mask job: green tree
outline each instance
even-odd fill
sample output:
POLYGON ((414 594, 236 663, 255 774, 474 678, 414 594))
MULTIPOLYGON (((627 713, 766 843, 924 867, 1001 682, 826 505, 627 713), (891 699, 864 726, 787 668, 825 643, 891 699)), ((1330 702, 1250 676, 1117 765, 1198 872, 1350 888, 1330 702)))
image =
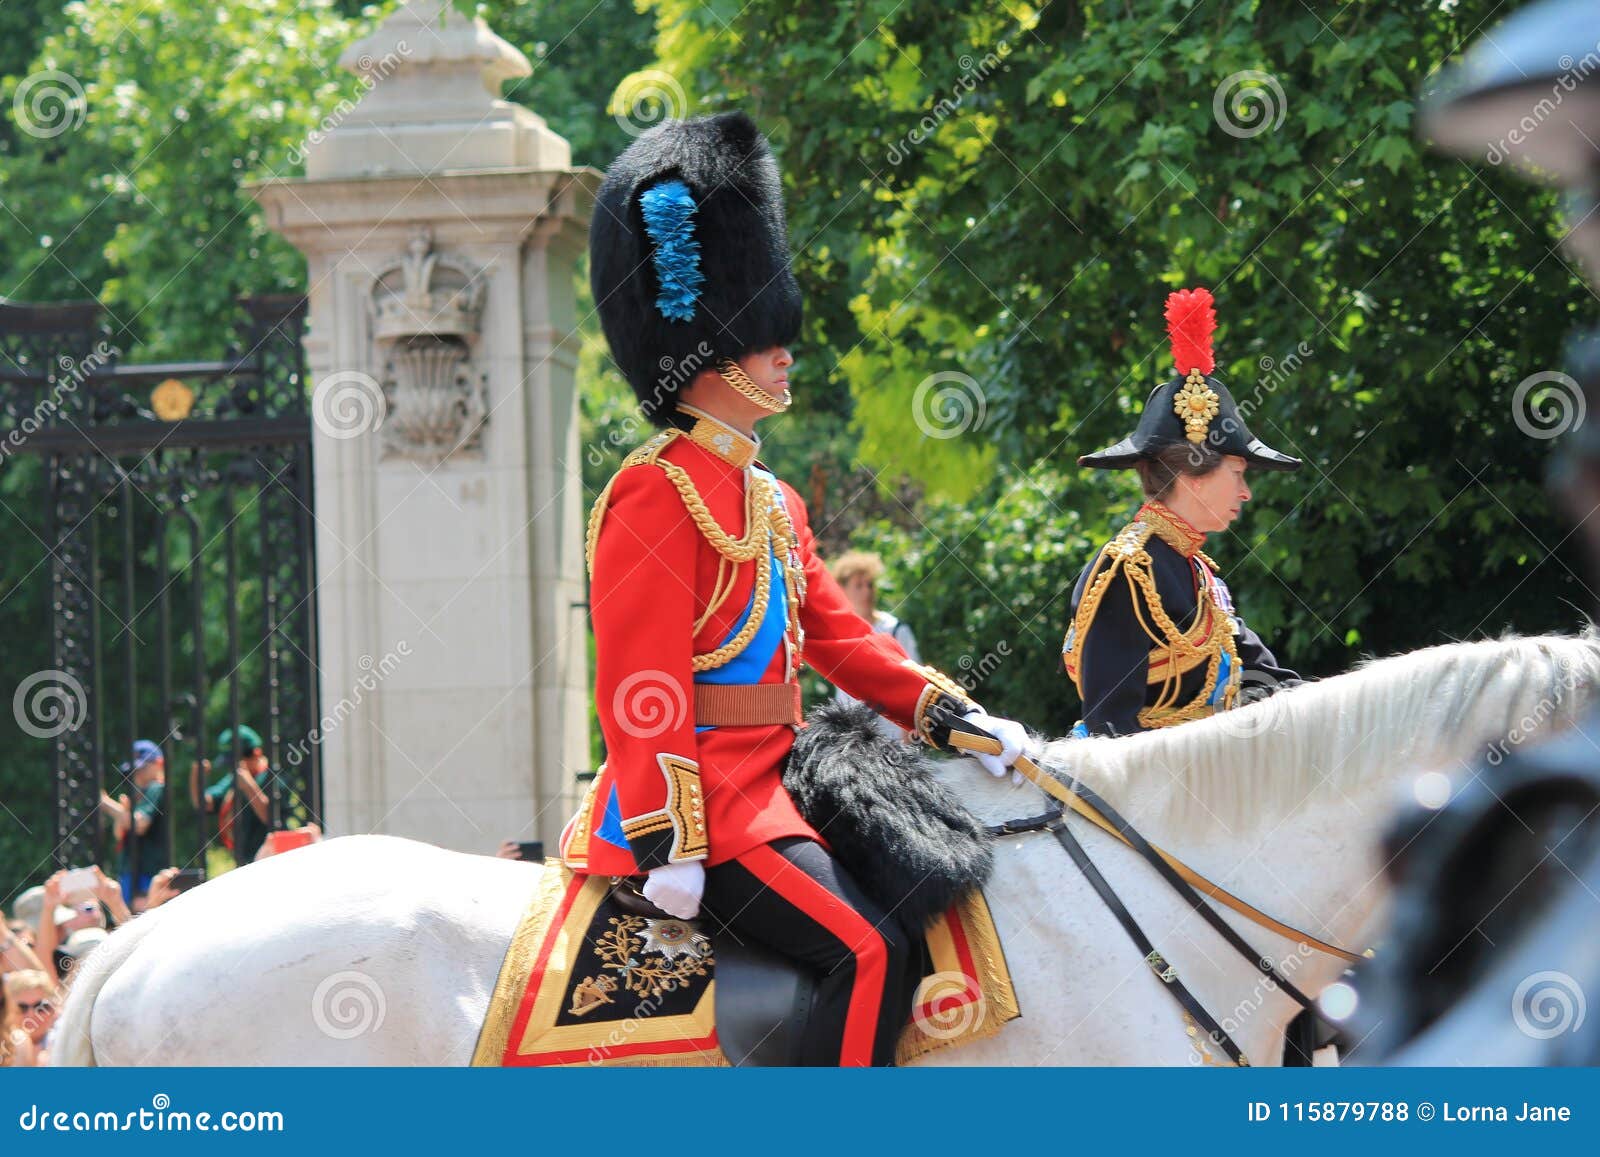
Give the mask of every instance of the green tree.
MULTIPOLYGON (((697 111, 743 106, 770 132, 787 177, 792 235, 808 308, 800 389, 851 397, 861 462, 887 483, 904 474, 964 507, 929 505, 918 512, 927 534, 961 543, 935 583, 969 584, 990 547, 1016 530, 1002 514, 1024 484, 1048 500, 1031 533, 1084 546, 1061 560, 1055 581, 1068 591, 1088 553, 1138 501, 1133 478, 1077 470, 1072 461, 1131 429, 1146 391, 1170 373, 1160 312, 1166 292, 1207 284, 1219 297, 1218 367, 1262 437, 1308 460, 1301 474, 1263 477, 1245 517, 1214 549, 1249 618, 1291 662, 1314 674, 1344 669, 1365 649, 1386 653, 1471 634, 1573 628, 1586 597, 1539 479, 1549 442, 1523 433, 1512 399, 1524 378, 1559 366, 1559 349, 1588 295, 1556 244, 1552 199, 1512 176, 1428 153, 1415 139, 1416 99, 1439 65, 1493 17, 1494 4, 1283 5, 1159 0, 1133 6, 869 0, 843 9, 782 4, 648 0, 659 24, 659 67, 676 75, 697 111), (964 405, 936 408, 938 374, 970 378, 964 405)), ((917 594, 903 612, 926 635, 952 635, 939 663, 991 647, 975 611, 917 594)), ((1056 671, 1066 603, 1060 597, 1041 611, 1053 628, 1022 662, 1040 685, 1056 671)), ((1004 705, 1026 718, 1053 718, 1051 695, 1016 685, 1004 705)), ((894 554, 917 576, 926 548, 913 537, 894 554)), ((1011 603, 1018 592, 1002 570, 985 598, 1011 603)))

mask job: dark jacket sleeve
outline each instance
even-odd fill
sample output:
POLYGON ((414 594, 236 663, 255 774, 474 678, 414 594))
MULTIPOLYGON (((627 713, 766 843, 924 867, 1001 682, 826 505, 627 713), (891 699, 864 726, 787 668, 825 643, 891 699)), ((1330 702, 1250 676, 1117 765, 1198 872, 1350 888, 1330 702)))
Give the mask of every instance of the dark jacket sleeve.
POLYGON ((1281 665, 1272 652, 1253 631, 1240 620, 1235 641, 1242 669, 1242 684, 1244 689, 1259 687, 1265 689, 1266 693, 1303 682, 1301 677, 1293 670, 1281 665))
POLYGON ((1084 723, 1092 735, 1126 735, 1146 730, 1136 716, 1145 705, 1150 643, 1135 614, 1135 598, 1143 602, 1143 596, 1125 574, 1117 574, 1108 585, 1080 644, 1080 685, 1085 688, 1084 723))

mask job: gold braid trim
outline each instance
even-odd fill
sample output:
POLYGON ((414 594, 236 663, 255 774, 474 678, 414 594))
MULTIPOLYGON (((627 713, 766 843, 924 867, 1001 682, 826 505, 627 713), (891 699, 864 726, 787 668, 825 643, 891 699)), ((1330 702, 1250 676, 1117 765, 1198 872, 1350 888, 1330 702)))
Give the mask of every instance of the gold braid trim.
POLYGON ((775 397, 755 383, 735 360, 725 359, 717 365, 717 371, 728 385, 747 399, 772 413, 783 413, 791 404, 791 393, 786 389, 781 397, 775 397))
POLYGON ((750 476, 746 488, 746 530, 741 538, 735 539, 722 529, 699 494, 691 477, 680 465, 658 460, 654 463, 663 470, 679 492, 688 513, 703 536, 718 553, 731 562, 740 563, 758 558, 770 546, 769 537, 773 495, 771 486, 762 478, 750 476))
MULTIPOLYGON (((1224 711, 1235 705, 1241 675, 1232 624, 1213 602, 1209 583, 1198 590, 1195 623, 1188 633, 1180 629, 1165 610, 1155 584, 1153 562, 1145 546, 1157 529, 1148 522, 1136 521, 1123 529, 1101 553, 1099 570, 1094 573, 1082 599, 1069 636, 1073 650, 1080 648, 1108 588, 1119 573, 1144 596, 1144 609, 1134 597, 1134 611, 1142 630, 1152 642, 1152 659, 1159 653, 1166 661, 1163 675, 1148 678, 1160 688, 1155 702, 1141 709, 1136 718, 1146 728, 1160 728, 1208 716, 1215 712, 1208 701, 1216 685, 1224 653, 1230 660, 1230 678, 1221 707, 1224 711), (1182 677, 1201 662, 1208 664, 1199 694, 1185 704, 1178 704, 1182 677)), ((1082 695, 1080 676, 1074 678, 1082 695)))
POLYGON ((636 465, 656 462, 659 454, 677 437, 682 435, 680 431, 673 429, 659 432, 626 455, 618 470, 608 481, 591 510, 587 524, 585 548, 586 558, 586 569, 592 580, 594 552, 600 528, 607 510, 612 489, 623 470, 636 465))
POLYGON ((660 453, 684 432, 674 429, 661 432, 631 452, 598 498, 589 516, 586 539, 586 563, 591 579, 596 545, 613 486, 622 470, 645 463, 660 468, 676 488, 688 514, 701 535, 720 556, 718 579, 707 607, 693 627, 696 634, 731 594, 739 563, 756 562, 754 602, 746 623, 730 641, 713 651, 693 656, 691 669, 697 673, 721 667, 741 653, 761 628, 771 597, 772 577, 770 559, 776 553, 795 597, 787 600, 788 626, 797 651, 803 646, 804 636, 799 611, 806 594, 806 579, 799 562, 797 534, 774 484, 746 470, 746 530, 738 539, 728 534, 716 520, 687 471, 675 463, 661 459, 660 453), (734 564, 723 583, 723 565, 734 564))
POLYGON ((913 732, 924 744, 935 745, 931 733, 932 720, 928 719, 928 711, 940 699, 941 694, 953 697, 969 709, 978 707, 965 688, 936 668, 915 662, 908 658, 902 662, 926 679, 927 683, 919 697, 913 713, 913 732))

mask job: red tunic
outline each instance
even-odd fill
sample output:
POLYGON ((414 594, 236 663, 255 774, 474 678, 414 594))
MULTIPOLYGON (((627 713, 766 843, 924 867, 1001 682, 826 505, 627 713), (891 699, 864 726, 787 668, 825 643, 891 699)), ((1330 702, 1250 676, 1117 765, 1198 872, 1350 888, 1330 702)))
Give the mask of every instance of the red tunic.
POLYGON ((561 836, 561 854, 573 870, 612 875, 634 874, 667 862, 700 859, 715 865, 782 836, 820 837, 798 812, 780 781, 782 763, 794 741, 793 725, 695 727, 695 682, 742 685, 795 683, 800 661, 907 729, 920 730, 922 709, 940 690, 959 691, 937 673, 913 663, 896 643, 859 618, 817 555, 804 504, 792 488, 774 479, 754 457, 757 443, 703 415, 693 431, 665 431, 633 453, 614 479, 591 528, 591 612, 596 642, 595 701, 608 757, 584 802, 561 836), (802 584, 772 555, 730 563, 702 530, 706 514, 733 541, 746 535, 747 491, 759 479, 773 482, 794 532, 793 566, 804 575, 797 639, 786 609, 802 584), (723 647, 752 616, 758 562, 772 567, 768 611, 754 637, 729 661, 695 674, 692 659, 723 647), (704 504, 699 525, 680 485, 686 479, 704 504), (721 590, 727 596, 706 613, 721 590))

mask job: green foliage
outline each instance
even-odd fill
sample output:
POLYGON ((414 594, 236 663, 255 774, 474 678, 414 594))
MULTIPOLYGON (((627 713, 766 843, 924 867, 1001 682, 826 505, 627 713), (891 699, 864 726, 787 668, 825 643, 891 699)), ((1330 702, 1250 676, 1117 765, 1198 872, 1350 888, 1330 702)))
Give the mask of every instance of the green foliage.
MULTIPOLYGON (((769 131, 787 176, 791 230, 808 307, 799 388, 851 398, 861 460, 886 484, 906 475, 966 509, 930 504, 904 553, 922 559, 920 537, 947 538, 947 520, 982 514, 1020 479, 1054 466, 1061 482, 1033 531, 1051 542, 1077 542, 1055 579, 1068 590, 1088 552, 1138 500, 1134 478, 1072 469, 1073 459, 1128 432, 1149 389, 1169 374, 1161 309, 1171 288, 1207 284, 1219 299, 1218 368, 1263 439, 1308 460, 1301 474, 1264 476, 1242 522, 1212 544, 1248 618, 1290 663, 1315 674, 1345 669, 1364 649, 1385 653, 1474 634, 1573 628, 1588 601, 1560 544, 1566 532, 1538 484, 1548 443, 1522 434, 1512 417, 1512 391, 1528 375, 1559 367, 1559 350, 1588 295, 1556 244, 1554 199, 1506 173, 1475 168, 1430 152, 1415 140, 1415 100, 1436 67, 1493 17, 1494 4, 1197 5, 1188 0, 1049 6, 874 0, 846 7, 647 0, 659 26, 660 67, 676 75, 698 111, 743 106, 769 131), (983 417, 958 438, 919 438, 917 390, 931 375, 961 373, 979 383, 983 417)), ((977 603, 1011 604, 1032 585, 1000 574, 985 593, 962 565, 923 575, 904 612, 921 633, 948 637, 954 655, 984 648, 977 603)), ((1003 703, 1029 720, 1058 717, 1039 665, 1003 703)), ((1059 641, 1065 603, 1043 611, 1059 641)))
MULTIPOLYGON (((46 135, 21 142, 0 173, 0 194, 21 226, 0 236, 0 257, 9 273, 8 295, 31 301, 93 297, 105 304, 118 346, 154 358, 219 356, 236 294, 303 289, 305 264, 291 246, 268 232, 240 183, 246 178, 293 173, 292 152, 326 111, 357 94, 357 78, 335 67, 338 54, 356 35, 356 25, 336 14, 328 0, 276 0, 223 6, 160 3, 132 8, 115 0, 84 0, 66 7, 67 22, 44 40, 28 76, 51 70, 63 76, 61 91, 83 95, 59 112, 46 135)), ((12 76, 0 90, 8 105, 26 77, 12 76)))
POLYGON ((888 566, 879 605, 912 625, 923 659, 960 681, 981 702, 997 711, 1002 703, 1034 727, 1052 734, 1065 734, 1078 717, 1079 703, 1061 669, 1061 645, 1072 585, 1083 562, 1097 545, 1099 519, 1058 505, 1066 480, 1057 470, 1042 468, 1008 480, 1002 493, 978 505, 935 497, 922 508, 920 529, 909 537, 903 529, 876 522, 856 534, 858 545, 880 552, 888 566))

